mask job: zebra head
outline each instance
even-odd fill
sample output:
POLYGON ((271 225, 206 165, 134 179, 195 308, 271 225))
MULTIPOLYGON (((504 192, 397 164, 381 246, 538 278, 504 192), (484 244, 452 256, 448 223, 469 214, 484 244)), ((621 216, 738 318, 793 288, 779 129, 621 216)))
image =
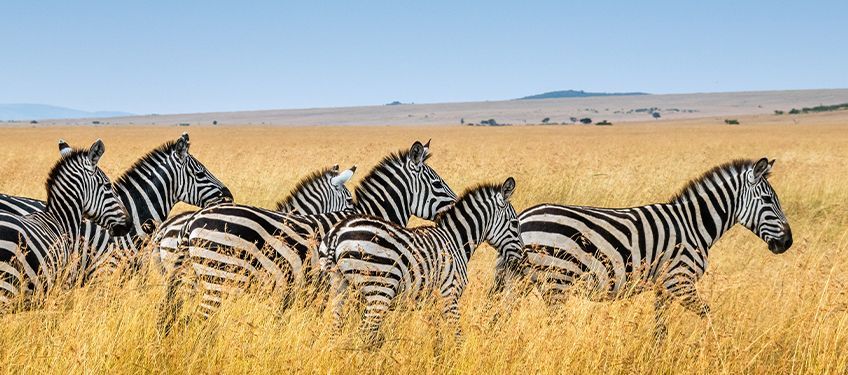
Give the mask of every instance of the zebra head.
POLYGON ((744 181, 742 185, 740 197, 740 207, 737 220, 768 244, 769 250, 776 254, 782 253, 789 249, 793 242, 791 229, 779 201, 776 193, 768 180, 774 161, 763 158, 752 165, 749 169, 744 172, 744 181))
POLYGON ((62 150, 62 159, 54 170, 48 182, 49 187, 48 204, 57 204, 67 206, 80 204, 83 217, 94 221, 99 225, 108 229, 112 235, 125 235, 132 224, 126 209, 118 197, 109 178, 105 174, 97 165, 105 151, 105 147, 102 141, 98 139, 88 150, 62 150), (66 172, 58 172, 62 168, 66 172))
POLYGON ((484 239, 497 250, 498 254, 495 270, 495 284, 490 292, 498 292, 503 290, 506 281, 517 275, 517 271, 522 255, 523 242, 520 236, 518 219, 516 211, 509 200, 515 189, 515 180, 510 176, 497 190, 493 190, 494 195, 490 200, 495 204, 491 207, 493 214, 491 225, 484 239))
POLYGON ((413 215, 429 220, 433 220, 440 213, 448 209, 456 202, 457 196, 445 182, 426 162, 430 155, 429 147, 430 141, 424 146, 417 140, 407 153, 404 168, 412 194, 410 208, 413 215))
POLYGON ((332 167, 321 170, 301 180, 287 198, 277 203, 277 211, 286 212, 291 212, 305 215, 354 210, 354 205, 351 192, 345 185, 352 177, 356 171, 355 165, 348 169, 340 172, 337 164, 332 167))
POLYGON ((229 189, 219 180, 199 161, 189 153, 190 142, 188 134, 184 133, 172 145, 170 155, 175 166, 176 177, 175 182, 176 195, 179 200, 199 207, 205 207, 224 202, 233 202, 233 197, 229 189))

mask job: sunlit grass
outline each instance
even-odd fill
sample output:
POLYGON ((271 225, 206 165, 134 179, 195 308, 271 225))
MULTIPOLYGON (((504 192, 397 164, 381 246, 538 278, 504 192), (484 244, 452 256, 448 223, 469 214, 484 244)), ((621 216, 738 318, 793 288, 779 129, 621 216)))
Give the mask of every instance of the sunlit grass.
MULTIPOLYGON (((87 287, 55 292, 40 309, 0 317, 0 369, 7 373, 287 372, 352 373, 424 372, 497 373, 843 373, 848 371, 848 134, 842 124, 848 116, 805 116, 800 123, 768 117, 746 118, 743 126, 724 127, 711 119, 659 125, 617 125, 612 127, 430 128, 190 128, 192 152, 232 189, 237 201, 268 207, 288 192, 300 176, 330 164, 360 165, 351 187, 386 153, 410 146, 414 140, 433 138, 431 163, 457 192, 476 183, 516 177, 517 189, 513 202, 518 210, 543 202, 612 206, 631 206, 666 200, 690 179, 715 165, 736 158, 777 158, 772 181, 792 226, 796 244, 784 255, 772 255, 758 238, 740 226, 731 231, 711 250, 709 269, 697 287, 713 309, 705 321, 675 305, 670 314, 668 339, 658 346, 653 339, 653 302, 651 293, 612 303, 595 303, 576 297, 551 310, 534 294, 518 300, 515 312, 492 327, 486 292, 492 281, 494 251, 485 246, 478 250, 471 263, 471 283, 461 301, 464 342, 456 345, 448 332, 442 345, 436 341, 438 311, 434 304, 419 310, 404 308, 389 314, 382 329, 387 341, 380 350, 367 350, 358 334, 358 307, 351 304, 344 331, 334 339, 330 313, 302 303, 277 317, 279 297, 253 293, 227 299, 219 314, 207 321, 191 320, 163 338, 155 325, 164 287, 162 277, 148 271, 125 282, 102 280, 87 287)), ((43 180, 57 155, 55 141, 62 137, 76 146, 87 146, 100 136, 108 148, 101 165, 113 179, 137 157, 162 142, 177 137, 185 128, 45 128, 37 129, 0 129, 0 188, 2 192, 44 198, 43 180)), ((190 315, 193 306, 189 300, 183 311, 190 315)))

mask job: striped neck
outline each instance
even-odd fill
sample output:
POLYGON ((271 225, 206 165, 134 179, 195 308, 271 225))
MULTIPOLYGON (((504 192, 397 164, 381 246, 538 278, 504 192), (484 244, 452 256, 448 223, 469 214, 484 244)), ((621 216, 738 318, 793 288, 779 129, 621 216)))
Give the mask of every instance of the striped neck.
POLYGON ((712 245, 716 242, 731 228, 737 223, 737 214, 741 202, 746 168, 736 163, 732 163, 715 168, 692 182, 672 199, 671 204, 678 216, 679 222, 684 223, 685 238, 689 240, 690 244, 706 253, 712 245))
POLYGON ((77 241, 80 237, 80 230, 82 223, 83 210, 81 206, 82 199, 79 192, 76 187, 59 187, 57 182, 53 182, 48 187, 48 198, 46 206, 46 212, 55 220, 63 234, 73 241, 77 241))
POLYGON ((402 226, 406 226, 412 214, 410 209, 412 198, 406 171, 402 163, 402 158, 397 156, 391 156, 376 167, 365 177, 356 189, 356 197, 354 205, 356 212, 384 219, 402 226))
POLYGON ((177 182, 173 175, 176 171, 167 152, 156 149, 138 161, 115 182, 114 187, 120 199, 125 205, 129 215, 132 219, 133 225, 128 235, 133 236, 146 237, 147 235, 141 228, 142 224, 150 220, 160 222, 164 221, 178 200, 176 190, 177 182))
POLYGON ((484 242, 487 234, 491 226, 493 207, 485 202, 493 200, 484 196, 482 189, 476 189, 462 195, 455 205, 436 218, 436 225, 447 233, 456 246, 461 249, 467 262, 477 247, 484 242))
POLYGON ((347 192, 347 188, 333 186, 329 179, 338 175, 337 171, 330 168, 325 168, 313 173, 299 181, 287 197, 277 202, 276 207, 276 211, 287 213, 292 213, 304 215, 320 214, 337 211, 342 211, 348 207, 350 195, 347 193, 347 197, 340 197, 341 193, 337 193, 337 189, 342 189, 347 192))

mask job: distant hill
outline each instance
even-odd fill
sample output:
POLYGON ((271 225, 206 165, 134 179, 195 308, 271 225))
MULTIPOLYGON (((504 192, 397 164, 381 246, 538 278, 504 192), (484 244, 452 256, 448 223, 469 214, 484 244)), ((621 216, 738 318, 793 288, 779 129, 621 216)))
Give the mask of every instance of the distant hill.
POLYGON ((20 104, 0 104, 0 120, 7 121, 36 120, 70 118, 95 118, 125 116, 132 115, 131 113, 114 111, 99 111, 91 112, 62 107, 40 104, 18 103, 20 104))
POLYGON ((562 98, 598 97, 611 96, 626 96, 645 95, 649 95, 648 93, 640 92, 611 93, 595 92, 586 92, 582 90, 563 90, 561 91, 554 91, 541 94, 533 95, 520 98, 517 100, 543 99, 562 98))

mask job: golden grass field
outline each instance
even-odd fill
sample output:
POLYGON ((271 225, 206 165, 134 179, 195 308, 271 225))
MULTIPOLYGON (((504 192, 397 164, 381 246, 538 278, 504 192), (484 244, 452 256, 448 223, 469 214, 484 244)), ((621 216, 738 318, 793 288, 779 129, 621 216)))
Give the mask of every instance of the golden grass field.
POLYGON ((725 126, 720 118, 615 125, 611 127, 577 126, 488 128, 452 127, 143 127, 0 128, 0 192, 44 198, 43 180, 57 158, 56 139, 65 137, 72 145, 87 146, 100 136, 108 148, 100 166, 114 179, 144 152, 189 130, 193 154, 230 187, 238 202, 268 207, 287 194, 299 177, 326 165, 360 166, 351 187, 385 154, 431 138, 433 155, 429 162, 457 192, 482 181, 500 182, 512 175, 518 181, 513 203, 518 210, 543 202, 604 206, 634 206, 666 200, 689 180, 715 165, 737 158, 777 158, 772 181, 792 226, 796 244, 785 254, 773 256, 761 240, 739 225, 711 249, 710 267, 698 287, 713 309, 707 321, 676 306, 670 314, 668 340, 656 346, 653 339, 653 298, 650 293, 622 302, 595 303, 576 297, 552 312, 534 295, 527 296, 509 319, 489 329, 489 313, 483 309, 492 280, 494 251, 484 246, 473 256, 470 286, 461 301, 465 342, 438 350, 428 315, 431 311, 396 311, 383 327, 388 342, 376 352, 363 349, 353 317, 341 338, 330 340, 330 315, 309 307, 298 307, 277 319, 274 298, 250 293, 226 303, 220 314, 207 322, 192 322, 164 339, 156 331, 157 305, 162 294, 161 278, 151 273, 121 285, 108 281, 55 295, 43 309, 0 317, 0 369, 5 373, 270 373, 293 372, 326 373, 785 373, 848 373, 848 126, 848 112, 803 116, 740 116, 741 126, 725 126))

